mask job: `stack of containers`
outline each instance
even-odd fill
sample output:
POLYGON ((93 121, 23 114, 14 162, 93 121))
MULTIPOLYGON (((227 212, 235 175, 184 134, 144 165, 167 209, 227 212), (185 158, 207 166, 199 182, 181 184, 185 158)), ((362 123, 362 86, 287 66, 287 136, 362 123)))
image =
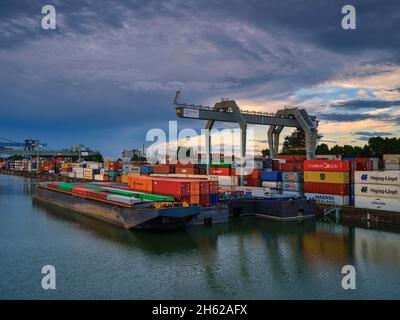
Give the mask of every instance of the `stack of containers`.
MULTIPOLYGON (((261 178, 263 170, 259 168, 249 169, 244 168, 243 171, 243 186, 254 187, 261 187, 262 185, 262 178, 261 178)), ((233 173, 238 179, 239 182, 240 180, 241 170, 242 169, 238 168, 236 170, 235 168, 233 173)), ((262 163, 261 161, 261 165, 262 167, 262 163)))
POLYGON ((369 158, 353 158, 351 161, 351 167, 349 197, 349 204, 353 206, 355 205, 355 192, 354 177, 354 173, 357 171, 372 171, 373 169, 374 161, 369 158))
POLYGON ((106 161, 105 164, 105 174, 109 177, 109 181, 116 181, 118 182, 122 173, 122 162, 120 161, 106 161))
POLYGON ((188 163, 186 164, 178 163, 175 168, 175 173, 178 174, 199 174, 200 172, 199 166, 196 164, 188 163))
POLYGON ((72 166, 72 174, 73 172, 75 176, 74 177, 78 179, 83 179, 84 177, 84 169, 80 163, 73 163, 72 166))
POLYGON ((354 180, 355 206, 361 208, 383 210, 387 211, 400 212, 400 171, 356 171, 354 175, 354 180))
MULTIPOLYGON (((61 175, 67 176, 69 177, 72 172, 72 164, 68 162, 62 162, 60 163, 61 169, 60 167, 61 175)), ((75 177, 75 174, 72 176, 75 177)))
POLYGON ((202 179, 178 178, 158 177, 136 176, 129 176, 128 186, 132 190, 149 193, 153 193, 172 197, 177 201, 195 205, 209 206, 211 204, 216 204, 218 201, 218 194, 219 188, 218 181, 202 179))
POLYGON ((302 172, 282 172, 282 195, 287 196, 293 196, 297 197, 305 195, 304 194, 304 173, 302 172))
POLYGON ((143 165, 141 166, 140 167, 140 174, 143 175, 149 175, 153 173, 153 169, 152 166, 148 165, 143 165))
POLYGON ((308 198, 315 199, 317 203, 342 206, 349 205, 349 199, 351 168, 351 162, 344 160, 306 160, 304 163, 304 190, 305 194, 308 198))
POLYGON ((384 170, 389 170, 387 171, 396 170, 400 170, 400 154, 384 154, 383 156, 383 160, 384 170))
POLYGON ((279 161, 279 171, 286 172, 302 172, 303 170, 303 163, 305 159, 305 155, 280 155, 277 160, 279 161))
POLYGON ((261 175, 262 185, 264 188, 268 188, 271 195, 272 196, 280 195, 281 194, 282 184, 282 172, 278 171, 270 171, 264 170, 261 175))
POLYGON ((153 173, 158 174, 171 174, 175 172, 175 168, 174 165, 164 164, 156 164, 158 165, 153 165, 153 173))

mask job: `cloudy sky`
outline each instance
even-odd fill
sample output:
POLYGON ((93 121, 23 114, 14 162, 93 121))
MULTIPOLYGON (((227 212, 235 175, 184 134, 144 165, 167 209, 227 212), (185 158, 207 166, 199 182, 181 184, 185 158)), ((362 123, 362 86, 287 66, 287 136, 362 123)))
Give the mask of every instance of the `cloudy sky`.
MULTIPOLYGON (((184 90, 183 102, 212 105, 223 97, 237 100, 242 109, 272 112, 286 105, 304 107, 321 119, 320 130, 326 140, 361 145, 372 135, 400 136, 400 10, 396 1, 314 1, 266 0, 228 1, 176 0, 172 1, 86 0, 1 0, 0 8, 0 137, 18 141, 30 137, 38 138, 52 147, 59 148, 81 143, 101 151, 106 155, 118 155, 123 148, 141 147, 145 141, 146 133, 150 128, 168 128, 168 120, 176 120, 172 101, 176 90, 184 90), (41 26, 41 8, 48 3, 54 5, 57 11, 57 30, 43 30, 41 26), (357 30, 343 30, 341 26, 341 8, 350 2, 356 8, 357 30)), ((178 126, 201 128, 205 123, 181 119, 178 126)), ((266 128, 256 128, 260 148, 266 139, 266 128)))

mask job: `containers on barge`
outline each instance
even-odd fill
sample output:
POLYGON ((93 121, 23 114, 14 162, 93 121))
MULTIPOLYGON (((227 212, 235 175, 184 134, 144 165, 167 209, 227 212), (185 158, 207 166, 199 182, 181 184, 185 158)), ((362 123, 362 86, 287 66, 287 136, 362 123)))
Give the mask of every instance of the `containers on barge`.
POLYGON ((102 201, 99 199, 92 199, 85 196, 76 194, 75 197, 72 193, 59 191, 39 185, 34 188, 32 196, 34 200, 42 201, 69 209, 97 219, 130 229, 159 230, 169 230, 184 227, 194 216, 199 214, 201 210, 200 206, 182 207, 157 207, 151 202, 139 203, 131 205, 113 205, 106 201, 102 201))

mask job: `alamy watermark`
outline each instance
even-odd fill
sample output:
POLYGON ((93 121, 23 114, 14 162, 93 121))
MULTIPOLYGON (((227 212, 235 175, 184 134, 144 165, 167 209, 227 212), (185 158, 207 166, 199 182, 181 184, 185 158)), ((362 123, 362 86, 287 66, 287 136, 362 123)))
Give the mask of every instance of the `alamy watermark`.
POLYGON ((45 290, 54 289, 52 290, 56 289, 56 270, 54 266, 50 265, 46 265, 42 267, 41 272, 41 273, 45 275, 42 279, 41 284, 42 288, 45 290))
POLYGON ((178 128, 177 121, 169 121, 168 132, 158 128, 151 129, 147 132, 146 141, 153 142, 147 149, 146 154, 147 161, 151 164, 161 163, 178 164, 193 164, 206 163, 207 145, 206 139, 209 139, 211 159, 209 159, 212 163, 216 163, 220 162, 220 156, 224 154, 224 162, 237 164, 238 166, 250 169, 254 168, 255 142, 253 127, 246 130, 245 155, 243 158, 241 147, 243 138, 241 129, 237 128, 233 129, 214 129, 210 130, 202 128, 200 133, 193 129, 189 128, 184 128, 178 132, 178 128))
POLYGON ((41 13, 46 15, 42 18, 41 26, 42 25, 43 30, 55 30, 56 28, 56 10, 54 6, 52 5, 46 5, 42 7, 41 13))

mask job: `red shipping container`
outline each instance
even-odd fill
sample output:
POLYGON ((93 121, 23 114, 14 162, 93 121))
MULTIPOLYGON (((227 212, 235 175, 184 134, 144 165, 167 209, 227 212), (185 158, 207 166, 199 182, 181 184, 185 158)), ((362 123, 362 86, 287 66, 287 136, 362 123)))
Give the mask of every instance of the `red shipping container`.
POLYGON ((209 181, 210 190, 210 194, 215 194, 219 192, 219 185, 218 181, 209 181))
POLYGON ((208 194, 201 194, 200 197, 200 205, 203 206, 209 206, 210 204, 210 195, 208 194))
POLYGON ((74 188, 72 189, 72 193, 73 193, 86 196, 88 195, 88 192, 89 190, 82 188, 74 188))
POLYGON ((300 172, 304 171, 304 167, 303 162, 290 162, 288 163, 280 163, 279 166, 279 170, 276 171, 291 172, 300 172))
POLYGON ((229 176, 231 175, 231 168, 217 167, 211 167, 210 170, 210 174, 212 175, 229 176))
POLYGON ((165 174, 174 173, 175 169, 176 168, 172 165, 164 164, 160 164, 158 165, 154 165, 153 168, 153 173, 158 174, 165 174))
POLYGON ((368 158, 354 158, 352 162, 352 170, 355 171, 372 171, 373 169, 373 161, 368 158))
POLYGON ((279 160, 273 160, 272 163, 272 170, 275 171, 280 171, 280 164, 279 160))
POLYGON ((304 192, 307 193, 327 194, 336 195, 349 195, 350 184, 346 184, 323 183, 306 182, 304 184, 304 192))
POLYGON ((307 160, 305 161, 304 162, 304 171, 316 171, 337 172, 347 172, 351 171, 351 162, 346 160, 307 160))
POLYGON ((92 190, 88 190, 87 195, 88 196, 98 199, 105 200, 107 200, 107 193, 103 192, 94 191, 92 190))
POLYGON ((180 179, 170 179, 162 178, 164 179, 154 178, 153 181, 153 193, 157 194, 170 196, 175 198, 176 200, 181 201, 190 202, 190 182, 180 179))
POLYGON ((243 179, 243 186, 247 186, 260 187, 262 184, 262 182, 263 181, 254 179, 248 178, 247 177, 243 179))
POLYGON ((285 159, 286 161, 286 163, 293 162, 297 162, 306 160, 306 155, 281 155, 277 156, 277 159, 285 159))

